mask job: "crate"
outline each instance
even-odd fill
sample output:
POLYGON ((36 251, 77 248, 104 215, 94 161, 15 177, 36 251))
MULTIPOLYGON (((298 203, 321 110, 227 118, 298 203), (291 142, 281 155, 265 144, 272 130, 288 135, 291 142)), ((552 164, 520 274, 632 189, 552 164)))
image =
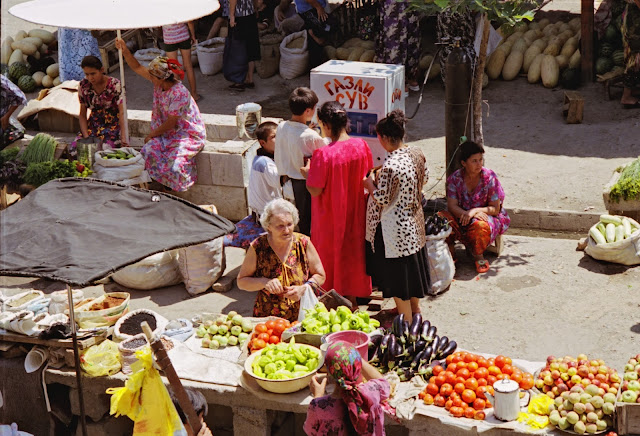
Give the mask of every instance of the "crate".
MULTIPOLYGON (((119 67, 119 62, 118 51, 115 46, 115 39, 113 39, 107 43, 101 44, 99 48, 103 65, 106 71, 109 73, 113 71, 119 67)), ((143 39, 139 29, 132 29, 122 33, 122 38, 125 42, 134 39, 137 45, 137 48, 143 48, 143 39)))
POLYGON ((46 109, 38 112, 37 118, 40 131, 47 132, 57 132, 76 133, 80 131, 80 127, 78 117, 69 114, 65 112, 54 109, 46 109))
POLYGON ((582 123, 583 118, 584 100, 581 94, 575 91, 565 91, 564 93, 563 114, 565 117, 568 124, 582 123))
MULTIPOLYGON (((627 403, 619 401, 616 403, 615 415, 616 414, 616 427, 618 435, 636 435, 640 434, 640 403, 627 403)), ((619 400, 620 392, 618 395, 618 400, 619 400)))

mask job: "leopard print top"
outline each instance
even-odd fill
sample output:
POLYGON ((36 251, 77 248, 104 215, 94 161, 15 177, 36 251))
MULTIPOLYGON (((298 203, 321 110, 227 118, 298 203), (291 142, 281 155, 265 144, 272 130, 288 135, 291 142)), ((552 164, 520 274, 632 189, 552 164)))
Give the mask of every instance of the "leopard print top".
POLYGON ((422 188, 428 179, 428 170, 425 157, 419 149, 412 147, 402 147, 389 154, 377 177, 377 189, 369 196, 367 208, 367 220, 366 239, 370 242, 373 249, 375 235, 378 224, 382 225, 382 232, 385 248, 385 258, 392 258, 404 257, 418 252, 426 243, 425 232, 425 222, 421 204, 422 188))

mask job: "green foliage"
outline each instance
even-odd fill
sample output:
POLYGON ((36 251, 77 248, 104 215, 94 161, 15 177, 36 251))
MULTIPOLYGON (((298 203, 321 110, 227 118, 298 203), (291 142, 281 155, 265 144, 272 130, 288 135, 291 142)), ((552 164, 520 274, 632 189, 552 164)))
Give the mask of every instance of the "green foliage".
POLYGON ((0 150, 0 166, 6 162, 9 161, 16 159, 18 155, 20 150, 20 146, 14 146, 12 147, 8 147, 2 150, 0 150))
POLYGON ((513 26, 525 19, 530 21, 533 20, 536 8, 541 4, 541 0, 513 0, 509 1, 493 0, 410 0, 412 8, 420 11, 428 15, 436 14, 446 9, 452 12, 459 12, 467 10, 483 13, 487 13, 489 20, 495 22, 499 25, 506 23, 513 26))
POLYGON ((75 165, 67 160, 61 160, 59 161, 51 161, 36 163, 30 163, 27 168, 24 174, 24 181, 29 184, 33 185, 37 187, 55 179, 75 176, 77 172, 75 165))
POLYGON ((640 199, 640 157, 634 161, 623 169, 620 177, 616 183, 611 189, 610 194, 610 198, 615 201, 620 201, 620 199, 629 200, 635 200, 640 199))

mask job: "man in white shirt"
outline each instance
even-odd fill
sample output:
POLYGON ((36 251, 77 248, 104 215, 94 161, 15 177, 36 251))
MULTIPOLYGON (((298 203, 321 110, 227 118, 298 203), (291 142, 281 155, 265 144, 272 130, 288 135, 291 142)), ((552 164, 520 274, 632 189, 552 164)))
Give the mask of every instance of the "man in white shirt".
POLYGON ((262 214, 266 204, 273 199, 282 198, 282 190, 277 167, 273 159, 274 155, 277 124, 271 121, 267 121, 260 124, 256 131, 256 136, 261 147, 257 152, 257 156, 253 160, 249 178, 248 195, 248 204, 257 223, 257 218, 262 214))
POLYGON ((326 145, 325 140, 314 130, 308 127, 308 123, 312 120, 318 100, 317 96, 310 88, 300 87, 293 90, 289 98, 289 105, 292 115, 291 120, 280 123, 277 129, 275 143, 275 161, 279 175, 291 180, 296 206, 299 212, 300 219, 298 224, 300 233, 310 236, 311 222, 311 197, 306 187, 305 177, 300 170, 304 166, 315 150, 326 145))

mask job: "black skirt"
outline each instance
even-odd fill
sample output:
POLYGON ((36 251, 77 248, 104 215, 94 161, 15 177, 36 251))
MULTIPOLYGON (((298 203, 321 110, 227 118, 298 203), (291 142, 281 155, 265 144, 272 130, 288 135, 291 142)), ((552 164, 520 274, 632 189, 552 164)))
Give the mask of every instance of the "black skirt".
POLYGON ((431 282, 429 274, 428 257, 426 244, 416 253, 401 258, 386 258, 381 226, 377 226, 374 242, 375 253, 368 241, 366 245, 366 258, 367 274, 371 276, 373 285, 383 292, 384 298, 396 297, 406 301, 413 297, 422 298, 431 292, 431 282))

